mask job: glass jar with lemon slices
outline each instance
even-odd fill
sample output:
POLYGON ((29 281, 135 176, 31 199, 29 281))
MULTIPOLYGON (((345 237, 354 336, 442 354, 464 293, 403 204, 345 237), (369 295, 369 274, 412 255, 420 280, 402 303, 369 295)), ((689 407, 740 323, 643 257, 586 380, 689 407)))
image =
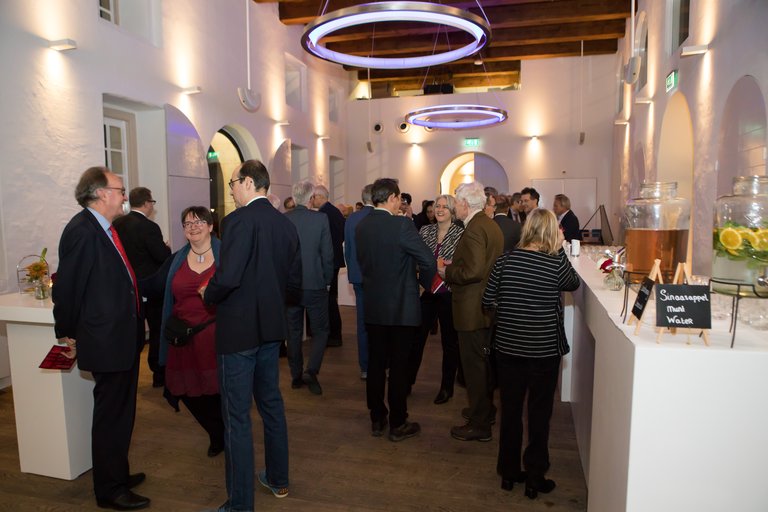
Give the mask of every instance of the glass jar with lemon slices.
POLYGON ((716 292, 730 295, 753 296, 768 296, 768 176, 743 176, 734 179, 733 194, 720 197, 715 204, 715 226, 713 234, 713 247, 714 251, 712 272, 713 288, 716 292))

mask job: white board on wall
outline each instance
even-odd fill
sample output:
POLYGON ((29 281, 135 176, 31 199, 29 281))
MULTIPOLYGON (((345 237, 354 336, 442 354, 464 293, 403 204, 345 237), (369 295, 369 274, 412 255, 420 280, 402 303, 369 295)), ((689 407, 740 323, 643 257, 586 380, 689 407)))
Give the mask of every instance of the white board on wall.
MULTIPOLYGON (((582 227, 598 208, 597 199, 597 178, 569 178, 567 179, 537 179, 531 180, 531 186, 539 192, 540 196, 539 206, 551 210, 555 194, 565 194, 571 201, 571 209, 577 216, 582 227)), ((600 217, 596 216, 590 224, 589 228, 600 228, 600 217)))

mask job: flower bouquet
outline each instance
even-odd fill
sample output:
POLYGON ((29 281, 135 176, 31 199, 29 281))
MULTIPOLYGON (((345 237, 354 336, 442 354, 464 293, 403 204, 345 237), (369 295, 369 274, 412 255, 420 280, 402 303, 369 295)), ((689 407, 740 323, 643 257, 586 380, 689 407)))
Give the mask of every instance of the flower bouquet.
POLYGON ((35 294, 35 297, 42 300, 48 297, 49 291, 49 268, 45 257, 47 253, 47 248, 43 248, 40 255, 31 255, 23 257, 17 266, 17 277, 19 284, 20 293, 30 292, 35 294))

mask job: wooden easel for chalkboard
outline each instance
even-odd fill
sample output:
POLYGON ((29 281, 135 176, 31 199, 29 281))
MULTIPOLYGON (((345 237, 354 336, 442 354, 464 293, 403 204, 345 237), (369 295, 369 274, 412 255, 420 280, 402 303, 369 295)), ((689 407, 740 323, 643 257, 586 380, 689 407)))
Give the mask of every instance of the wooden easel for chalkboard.
MULTIPOLYGON (((660 284, 664 284, 662 275, 660 269, 661 259, 655 259, 653 266, 648 276, 651 281, 657 282, 660 284)), ((645 314, 646 309, 644 306, 642 312, 639 318, 631 314, 627 325, 632 325, 633 321, 637 320, 637 325, 634 331, 634 335, 637 335, 639 333, 645 314)))
MULTIPOLYGON (((671 335, 676 335, 678 330, 682 333, 687 335, 687 344, 691 345, 690 334, 696 334, 702 337, 706 346, 710 345, 708 331, 708 329, 696 329, 684 327, 669 328, 663 327, 658 327, 656 341, 659 345, 662 336, 667 330, 671 335)), ((672 282, 668 284, 681 284, 690 283, 691 277, 687 263, 678 263, 672 282)))

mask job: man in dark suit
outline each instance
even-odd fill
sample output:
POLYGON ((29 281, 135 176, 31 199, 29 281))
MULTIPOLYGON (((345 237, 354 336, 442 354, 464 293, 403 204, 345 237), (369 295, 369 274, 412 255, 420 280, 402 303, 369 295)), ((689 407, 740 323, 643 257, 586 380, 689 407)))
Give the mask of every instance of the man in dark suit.
MULTIPOLYGON (((153 217, 155 201, 150 190, 144 187, 136 187, 130 191, 129 198, 131 212, 127 215, 115 219, 114 225, 118 233, 138 279, 142 279, 155 273, 171 253, 169 246, 165 243, 159 226, 149 218, 153 217)), ((146 319, 149 327, 149 347, 147 359, 148 364, 153 374, 153 387, 161 387, 164 383, 164 368, 160 367, 158 360, 159 352, 159 342, 162 311, 162 299, 147 299, 145 306, 146 319)))
POLYGON ((341 333, 342 325, 338 302, 338 276, 340 268, 345 267, 343 246, 344 242, 344 232, 345 218, 338 208, 329 202, 329 190, 324 186, 318 185, 314 188, 311 206, 328 216, 334 255, 334 272, 329 293, 329 314, 330 330, 328 346, 337 347, 342 345, 342 337, 341 333))
POLYGON ((421 430, 418 423, 407 421, 408 362, 412 344, 421 321, 419 283, 425 288, 429 289, 436 270, 435 258, 416 230, 410 218, 396 215, 400 208, 400 193, 396 180, 384 178, 375 181, 372 187, 372 199, 375 209, 360 222, 356 230, 357 256, 363 279, 365 317, 369 346, 368 376, 366 384, 367 403, 372 423, 372 435, 382 436, 389 415, 389 440, 400 441, 418 434, 421 430), (389 369, 388 411, 384 401, 387 365, 389 369), (418 281, 416 272, 418 264, 418 281))
POLYGON ((460 357, 465 376, 469 407, 463 414, 468 420, 465 425, 451 427, 451 436, 463 441, 491 441, 491 424, 495 414, 492 402, 493 391, 490 385, 490 342, 489 337, 490 317, 483 312, 481 301, 494 262, 503 251, 504 241, 501 230, 495 222, 482 213, 487 200, 480 182, 471 182, 460 185, 456 190, 456 216, 465 223, 465 230, 455 250, 452 262, 443 269, 444 278, 453 291, 452 301, 454 325, 458 334, 460 357))
POLYGON ((216 272, 208 284, 199 290, 206 303, 217 304, 216 345, 225 430, 226 486, 229 500, 219 510, 254 510, 254 456, 250 413, 251 403, 254 398, 263 423, 266 469, 258 473, 259 482, 280 498, 288 495, 288 441, 283 399, 279 387, 279 345, 287 336, 285 302, 296 303, 300 300, 302 272, 298 234, 293 224, 270 204, 266 197, 270 184, 269 174, 261 161, 247 160, 233 172, 229 185, 237 209, 222 220, 222 242, 216 272))
POLYGON ((519 222, 521 225, 524 224, 525 218, 525 213, 523 209, 522 202, 522 197, 520 192, 516 192, 511 195, 510 201, 510 207, 508 217, 515 221, 519 222))
POLYGON ((570 209, 571 203, 569 198, 563 194, 557 194, 554 199, 553 204, 553 211, 558 218, 559 224, 564 236, 565 240, 569 242, 574 239, 582 241, 581 231, 579 227, 579 221, 576 215, 570 209))
POLYGON ((498 195, 494 197, 496 201, 495 212, 493 219, 501 229, 504 240, 504 252, 510 251, 514 249, 519 241, 521 236, 522 226, 519 222, 514 221, 507 216, 510 206, 506 195, 498 195))
POLYGON ((75 197, 83 210, 73 217, 64 229, 59 244, 59 264, 52 292, 55 335, 61 343, 66 343, 77 356, 79 370, 91 371, 95 382, 92 433, 92 451, 94 492, 98 506, 120 510, 142 509, 149 505, 150 499, 131 492, 131 488, 141 483, 146 476, 142 473, 130 475, 128 457, 135 415, 140 350, 143 343, 144 325, 136 277, 112 223, 121 214, 125 193, 121 178, 103 167, 92 167, 84 172, 75 188, 75 197))
POLYGON ((312 393, 318 395, 322 394, 322 389, 317 378, 322 361, 329 333, 328 306, 328 292, 334 272, 333 252, 328 217, 319 212, 307 209, 315 186, 310 180, 303 180, 293 185, 292 193, 297 206, 284 214, 296 227, 300 241, 302 264, 302 299, 300 304, 289 306, 287 310, 288 322, 288 357, 292 378, 292 388, 297 389, 306 383, 312 393), (302 350, 305 310, 309 317, 312 328, 312 333, 308 363, 305 372, 302 350))
MULTIPOLYGON (((526 187, 521 190, 521 203, 523 212, 526 216, 533 210, 539 207, 540 194, 532 187, 526 187)), ((523 222, 524 224, 524 217, 523 222)))
POLYGON ((368 363, 368 342, 364 312, 364 294, 362 286, 363 278, 357 258, 356 247, 356 229, 361 220, 370 214, 374 210, 371 197, 372 184, 368 184, 362 190, 361 196, 363 207, 350 215, 345 224, 345 240, 344 249, 348 280, 353 286, 355 297, 357 328, 358 357, 361 379, 367 379, 368 363))

